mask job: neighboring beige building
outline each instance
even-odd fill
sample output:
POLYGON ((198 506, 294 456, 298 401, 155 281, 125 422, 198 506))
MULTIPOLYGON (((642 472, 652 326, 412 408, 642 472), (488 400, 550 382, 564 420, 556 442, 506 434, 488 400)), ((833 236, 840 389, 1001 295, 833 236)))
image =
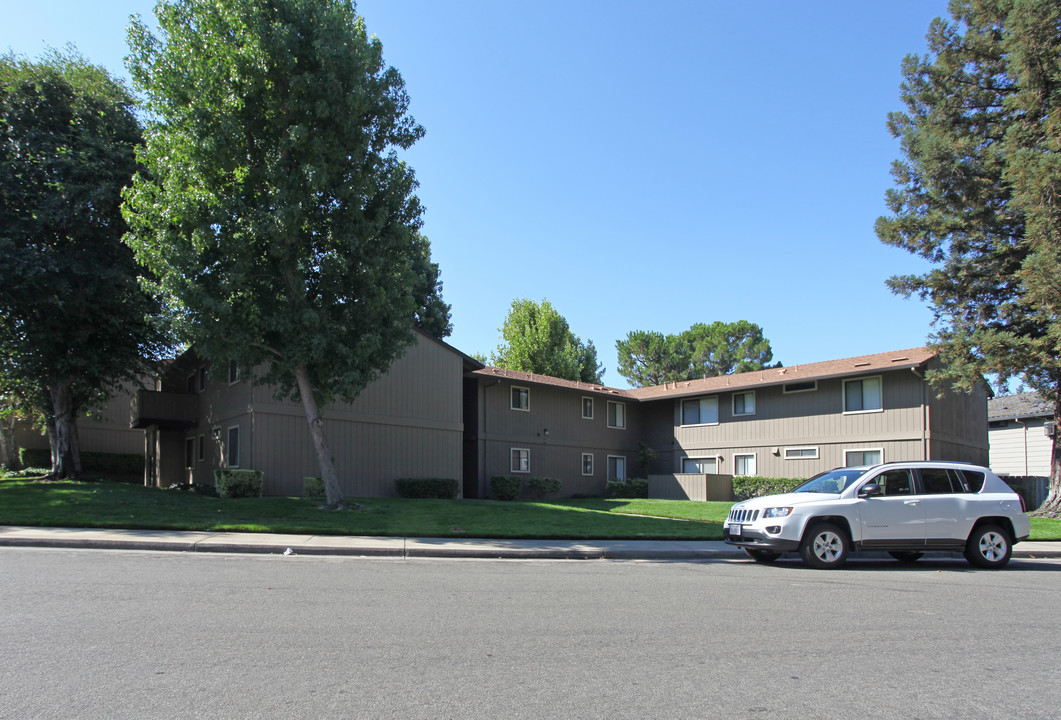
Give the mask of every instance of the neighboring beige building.
MULTIPOLYGON (((353 402, 323 407, 329 444, 345 494, 353 498, 395 495, 394 479, 405 477, 447 477, 461 480, 464 498, 490 497, 490 478, 503 473, 561 478, 564 495, 603 495, 607 480, 682 473, 807 477, 837 466, 889 461, 931 459, 988 463, 987 388, 938 398, 923 377, 939 361, 931 351, 921 348, 630 390, 489 367, 421 332, 415 344, 353 402), (657 454, 648 466, 641 465, 644 446, 657 454)), ((133 397, 130 423, 116 423, 107 431, 82 422, 82 449, 145 452, 145 483, 164 487, 181 482, 213 483, 213 471, 221 466, 263 470, 266 494, 299 495, 303 477, 319 474, 302 406, 296 399, 276 400, 269 388, 245 381, 230 367, 218 375, 191 350, 167 365, 154 390, 138 390, 133 397)), ((100 417, 122 416, 117 406, 100 417)))
POLYGON ((988 405, 989 441, 991 467, 996 473, 1005 476, 1049 477, 1053 437, 1052 438, 1054 409, 1052 403, 1034 391, 1014 395, 991 398, 988 405))

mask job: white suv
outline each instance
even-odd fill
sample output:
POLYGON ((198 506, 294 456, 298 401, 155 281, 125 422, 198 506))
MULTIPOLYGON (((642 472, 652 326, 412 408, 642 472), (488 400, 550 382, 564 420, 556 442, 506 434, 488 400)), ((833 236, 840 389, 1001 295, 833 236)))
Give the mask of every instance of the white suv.
POLYGON ((1010 560, 1013 544, 1028 538, 1031 528, 1022 499, 988 468, 961 463, 941 462, 906 462, 837 469, 814 477, 790 493, 753 498, 734 505, 722 529, 726 543, 742 547, 757 562, 774 562, 783 552, 798 551, 805 563, 818 568, 835 568, 843 564, 852 550, 881 550, 904 562, 916 561, 927 550, 961 551, 971 564, 985 568, 1001 568, 1010 560))

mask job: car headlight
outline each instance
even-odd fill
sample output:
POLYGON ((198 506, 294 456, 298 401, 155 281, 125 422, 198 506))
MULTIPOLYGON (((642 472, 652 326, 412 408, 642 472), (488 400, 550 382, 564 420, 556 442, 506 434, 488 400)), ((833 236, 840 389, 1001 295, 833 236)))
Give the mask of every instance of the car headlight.
POLYGON ((763 518, 776 518, 788 516, 792 511, 792 507, 779 507, 775 508, 767 508, 764 512, 763 518))

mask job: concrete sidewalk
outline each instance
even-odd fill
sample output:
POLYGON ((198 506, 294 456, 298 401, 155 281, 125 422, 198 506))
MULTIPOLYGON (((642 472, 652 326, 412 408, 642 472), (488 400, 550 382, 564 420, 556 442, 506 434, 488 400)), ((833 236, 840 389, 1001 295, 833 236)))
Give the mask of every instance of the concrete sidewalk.
MULTIPOLYGON (((743 551, 719 541, 674 541, 600 540, 586 541, 552 540, 520 540, 444 538, 406 538, 148 530, 60 528, 0 526, 0 546, 144 550, 161 551, 314 555, 409 558, 556 559, 720 560, 747 558, 743 551)), ((1014 547, 1013 558, 1061 558, 1061 543, 1041 542, 1022 542, 1014 547)), ((954 553, 936 553, 940 557, 955 557, 954 553)))

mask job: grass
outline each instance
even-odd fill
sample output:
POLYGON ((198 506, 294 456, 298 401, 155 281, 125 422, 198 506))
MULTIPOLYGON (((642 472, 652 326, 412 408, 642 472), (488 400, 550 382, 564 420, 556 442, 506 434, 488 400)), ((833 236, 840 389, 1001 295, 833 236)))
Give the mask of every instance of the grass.
MULTIPOLYGON (((488 500, 419 500, 392 498, 358 499, 360 510, 320 511, 318 500, 299 498, 265 498, 222 500, 188 493, 113 482, 44 482, 23 477, 0 478, 0 525, 263 532, 408 537, 460 537, 485 538, 718 540, 731 503, 633 499, 593 499, 532 502, 504 502, 488 500)), ((1030 540, 1061 540, 1061 520, 1032 517, 1030 540)))

